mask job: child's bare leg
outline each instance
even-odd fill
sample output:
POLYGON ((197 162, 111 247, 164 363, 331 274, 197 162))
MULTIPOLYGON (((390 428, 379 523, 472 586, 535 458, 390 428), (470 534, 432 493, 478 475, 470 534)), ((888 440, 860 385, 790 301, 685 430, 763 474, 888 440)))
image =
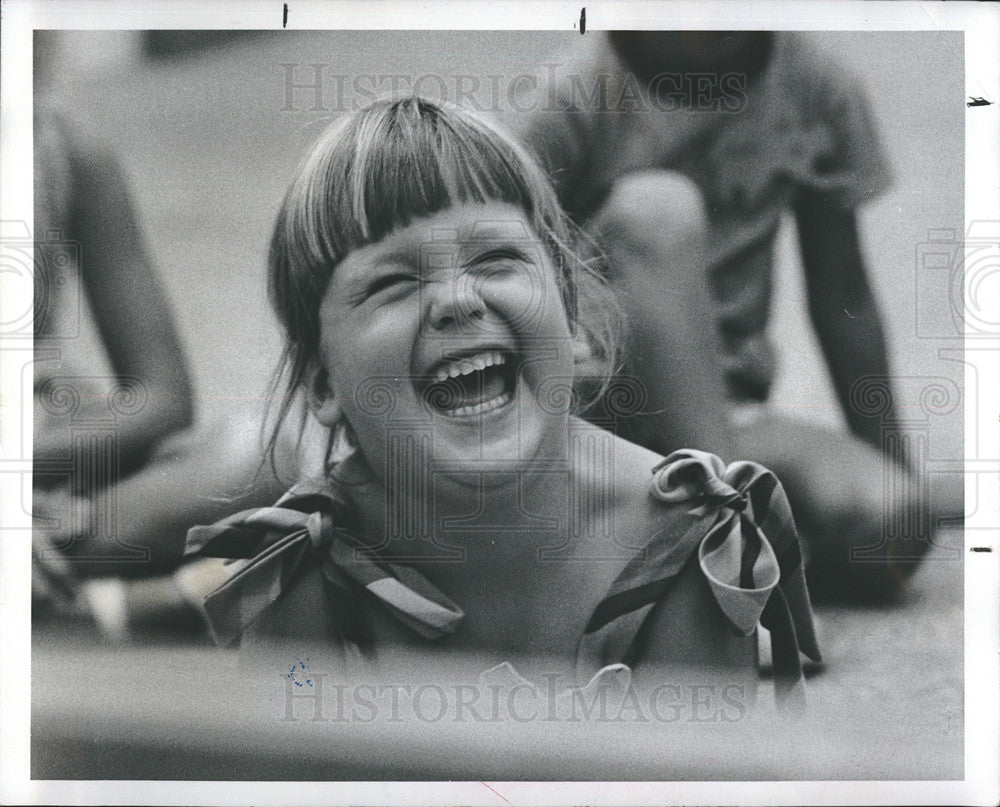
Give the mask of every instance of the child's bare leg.
POLYGON ((604 204, 587 226, 609 259, 609 277, 629 323, 624 376, 633 378, 639 384, 646 402, 639 414, 617 413, 607 400, 602 416, 615 415, 616 427, 623 436, 664 455, 682 447, 697 447, 732 459, 732 437, 726 412, 724 381, 719 358, 715 324, 711 312, 711 296, 704 258, 706 221, 701 194, 690 180, 674 172, 650 171, 629 175, 616 182, 604 204))
POLYGON ((906 581, 929 547, 931 537, 917 529, 919 508, 929 506, 928 502, 919 500, 917 483, 911 473, 851 434, 763 411, 756 418, 736 430, 738 452, 772 469, 784 484, 809 556, 810 589, 821 597, 854 600, 895 594, 905 590, 906 581))
MULTIPOLYGON (((105 639, 119 643, 135 636, 174 635, 179 630, 187 634, 201 623, 193 604, 200 601, 191 591, 206 592, 223 581, 208 559, 182 569, 179 577, 173 573, 181 563, 187 530, 195 524, 210 523, 239 509, 270 504, 280 493, 280 485, 267 467, 261 471, 260 415, 250 409, 237 410, 212 427, 174 437, 141 470, 87 499, 71 498, 66 491, 50 491, 36 504, 43 519, 36 537, 37 549, 51 557, 38 559, 51 577, 53 556, 57 556, 68 577, 65 582, 74 593, 80 617, 92 619, 105 639), (74 524, 85 524, 85 534, 74 535, 74 524)), ((70 614, 64 610, 49 616, 63 623, 70 614)))
MULTIPOLYGON (((81 577, 118 575, 145 576, 172 571, 181 561, 187 529, 194 525, 212 522, 240 509, 271 504, 295 477, 296 469, 285 469, 289 477, 279 482, 266 464, 262 469, 261 415, 253 408, 233 412, 214 426, 181 436, 150 461, 142 470, 97 495, 104 501, 99 505, 108 516, 103 520, 99 514, 89 520, 97 526, 97 533, 77 539, 65 550, 75 573, 81 577)), ((60 514, 60 521, 71 522, 73 513, 60 514)))

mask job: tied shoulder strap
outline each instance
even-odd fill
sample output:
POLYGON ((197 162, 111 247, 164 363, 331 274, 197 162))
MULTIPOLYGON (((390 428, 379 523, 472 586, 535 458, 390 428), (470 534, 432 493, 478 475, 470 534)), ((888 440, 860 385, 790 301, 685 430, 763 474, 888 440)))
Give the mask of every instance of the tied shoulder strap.
POLYGON ((339 589, 347 589, 349 579, 359 584, 382 603, 396 619, 426 639, 435 639, 453 631, 463 616, 462 610, 413 568, 374 559, 346 527, 350 522, 350 506, 325 482, 306 481, 295 486, 273 506, 242 511, 209 526, 196 526, 188 532, 185 556, 217 557, 239 561, 228 579, 205 598, 204 607, 215 641, 226 646, 235 643, 247 628, 288 591, 298 577, 311 566, 319 566, 326 582, 339 589))
POLYGON ((692 519, 683 535, 659 536, 640 557, 626 566, 608 597, 598 605, 582 640, 578 659, 583 665, 608 662, 609 651, 632 663, 641 650, 634 644, 639 629, 695 549, 702 572, 717 604, 735 631, 749 637, 759 622, 771 632, 776 695, 780 705, 803 703, 801 651, 816 662, 821 661, 796 529, 784 490, 772 472, 753 462, 738 462, 727 466, 716 456, 692 449, 673 453, 653 469, 651 496, 663 502, 684 506, 692 519))

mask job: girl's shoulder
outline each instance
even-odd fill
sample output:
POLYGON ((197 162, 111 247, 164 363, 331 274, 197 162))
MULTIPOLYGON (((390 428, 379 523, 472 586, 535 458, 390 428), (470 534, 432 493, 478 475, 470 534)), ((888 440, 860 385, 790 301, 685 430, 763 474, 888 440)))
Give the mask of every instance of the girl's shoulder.
POLYGON ((773 473, 752 461, 727 464, 713 454, 682 449, 654 464, 646 482, 646 501, 640 507, 647 534, 596 609, 587 626, 578 657, 578 678, 617 661, 633 666, 642 659, 665 663, 705 663, 729 651, 713 639, 734 634, 750 639, 760 623, 772 631, 772 640, 782 646, 783 674, 793 683, 801 681, 799 650, 818 662, 819 655, 797 533, 785 493, 773 473), (687 651, 678 654, 684 636, 691 635, 687 651))
POLYGON ((272 506, 242 511, 213 524, 189 529, 185 556, 227 558, 232 571, 224 584, 205 596, 202 608, 216 642, 226 645, 312 639, 344 651, 365 653, 372 648, 372 634, 365 603, 375 601, 414 633, 429 640, 451 633, 463 617, 463 611, 417 570, 389 561, 380 561, 359 536, 355 508, 343 488, 326 475, 299 481, 272 506))

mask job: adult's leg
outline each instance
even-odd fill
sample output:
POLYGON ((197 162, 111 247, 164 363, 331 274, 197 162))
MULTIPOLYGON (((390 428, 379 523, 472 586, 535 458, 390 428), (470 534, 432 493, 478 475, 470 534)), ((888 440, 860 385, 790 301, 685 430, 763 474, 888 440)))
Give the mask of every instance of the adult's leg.
POLYGON ((774 413, 762 408, 758 416, 738 427, 736 436, 739 453, 772 469, 785 487, 808 554, 808 574, 811 592, 822 598, 853 601, 890 596, 904 592, 909 578, 930 546, 931 536, 926 528, 934 522, 927 509, 932 505, 921 493, 917 477, 867 444, 845 432, 774 413))
POLYGON ((620 434, 663 455, 687 446, 711 451, 726 459, 734 459, 733 446, 704 254, 706 222, 702 197, 692 182, 676 172, 650 171, 631 174, 618 180, 588 228, 608 258, 609 279, 629 322, 624 371, 592 420, 610 419, 620 434), (632 399, 641 407, 633 412, 632 399))

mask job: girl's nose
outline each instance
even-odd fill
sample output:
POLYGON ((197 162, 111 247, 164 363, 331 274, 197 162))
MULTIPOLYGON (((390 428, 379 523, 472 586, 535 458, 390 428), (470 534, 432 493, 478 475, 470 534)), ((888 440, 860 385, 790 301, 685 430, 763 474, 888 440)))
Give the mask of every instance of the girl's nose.
POLYGON ((453 282, 427 285, 437 285, 436 289, 424 288, 429 297, 428 323, 433 330, 442 331, 457 328, 469 322, 484 319, 486 311, 484 302, 468 277, 463 277, 453 282))

